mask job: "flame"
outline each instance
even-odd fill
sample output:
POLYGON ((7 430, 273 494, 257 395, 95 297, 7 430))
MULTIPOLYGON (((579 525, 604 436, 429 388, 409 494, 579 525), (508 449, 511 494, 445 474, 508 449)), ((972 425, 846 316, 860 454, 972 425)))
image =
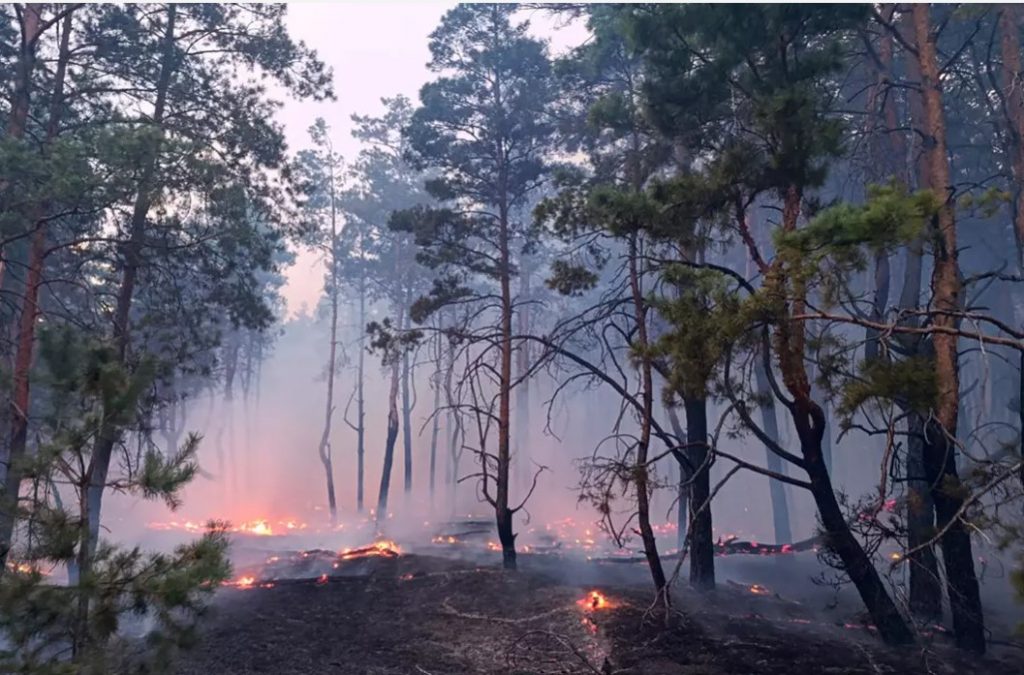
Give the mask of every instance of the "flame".
POLYGON ((759 595, 768 595, 772 592, 767 588, 758 584, 753 584, 749 586, 749 590, 752 594, 759 595))
POLYGON ((13 571, 22 574, 39 574, 43 576, 47 576, 50 575, 51 571, 43 570, 31 563, 25 562, 9 561, 6 566, 13 571))
POLYGON ((575 603, 586 611, 594 611, 615 608, 616 604, 612 602, 609 598, 599 591, 593 590, 575 603))
POLYGON ((459 543, 457 539, 453 536, 436 536, 432 538, 432 543, 439 544, 455 544, 459 543))
POLYGON ((242 523, 235 529, 236 531, 260 536, 269 536, 273 535, 273 531, 268 521, 264 520, 257 520, 246 523, 242 523))
MULTIPOLYGON (((310 525, 295 518, 286 518, 275 520, 268 518, 258 518, 251 520, 243 521, 237 524, 226 528, 228 532, 258 536, 272 536, 284 532, 295 532, 308 529, 310 525)), ((161 531, 182 531, 195 534, 206 532, 207 524, 203 522, 170 520, 165 522, 151 522, 147 524, 148 528, 161 531)))
POLYGON ((365 557, 396 557, 401 555, 401 549, 398 544, 390 540, 378 540, 371 545, 364 547, 344 549, 339 556, 344 560, 365 557))
POLYGON ((224 582, 224 585, 233 586, 240 589, 247 589, 253 587, 257 580, 253 576, 245 575, 236 580, 224 582))

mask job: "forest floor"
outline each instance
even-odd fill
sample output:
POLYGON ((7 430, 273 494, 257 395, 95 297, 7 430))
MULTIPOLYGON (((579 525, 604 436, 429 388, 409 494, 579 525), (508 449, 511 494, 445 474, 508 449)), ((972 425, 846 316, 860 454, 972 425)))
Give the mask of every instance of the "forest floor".
POLYGON ((197 647, 180 658, 177 675, 268 673, 279 675, 347 674, 372 675, 540 674, 557 673, 679 675, 864 673, 1019 674, 1021 652, 1010 648, 980 661, 955 652, 943 631, 931 632, 915 647, 899 651, 886 649, 868 629, 849 616, 822 621, 823 612, 765 589, 720 579, 718 590, 701 595, 685 589, 673 598, 679 611, 671 628, 647 614, 653 596, 636 565, 600 565, 550 556, 521 556, 519 572, 507 572, 491 564, 416 554, 342 561, 324 577, 275 581, 271 584, 219 591, 197 647), (594 608, 591 592, 602 593, 608 606, 594 608))

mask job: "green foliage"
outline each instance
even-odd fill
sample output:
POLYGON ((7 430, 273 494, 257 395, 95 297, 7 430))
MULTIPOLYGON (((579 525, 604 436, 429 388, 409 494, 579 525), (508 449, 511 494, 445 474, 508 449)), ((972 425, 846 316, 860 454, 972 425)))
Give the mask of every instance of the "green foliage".
MULTIPOLYGON (((109 342, 83 335, 69 328, 47 328, 40 333, 40 368, 36 381, 48 392, 37 432, 42 441, 26 473, 40 481, 71 487, 73 499, 54 503, 44 499, 27 506, 23 515, 31 534, 29 547, 19 555, 29 572, 0 575, 0 633, 7 639, 0 653, 0 668, 3 672, 56 673, 157 672, 167 669, 171 652, 192 642, 195 619, 204 611, 206 597, 231 573, 226 559, 227 539, 223 525, 212 523, 206 536, 169 554, 151 553, 101 542, 94 555, 83 549, 87 524, 76 508, 83 502, 88 480, 83 468, 90 462, 93 443, 103 426, 112 423, 120 430, 132 424, 156 375, 155 359, 142 355, 130 367, 122 362, 109 342), (42 563, 76 565, 81 575, 77 585, 57 586, 33 570, 42 563), (149 623, 143 643, 110 646, 123 627, 149 623)), ((192 433, 181 447, 166 455, 149 445, 137 460, 130 459, 127 473, 107 478, 120 489, 147 499, 160 499, 175 509, 181 502, 181 490, 198 472, 196 454, 200 438, 192 433)))
POLYGON ((371 353, 380 353, 383 366, 392 366, 399 362, 402 356, 415 350, 423 338, 423 332, 419 330, 398 330, 388 317, 379 322, 371 322, 366 326, 366 331, 370 338, 368 349, 371 353))
POLYGON ((52 585, 37 571, 13 572, 0 577, 0 631, 7 639, 0 651, 1 672, 41 675, 168 672, 174 652, 195 642, 195 622, 206 610, 208 598, 215 588, 231 576, 226 556, 228 541, 223 526, 211 523, 210 530, 197 541, 177 547, 172 554, 145 554, 137 548, 127 549, 105 545, 97 551, 91 572, 76 586, 52 585), (114 650, 110 645, 120 629, 146 622, 145 641, 131 649, 127 643, 114 650), (83 601, 89 605, 84 618, 80 613, 83 601), (74 647, 73 657, 68 659, 68 649, 74 647))
POLYGON ((903 184, 895 183, 885 186, 869 185, 867 203, 860 205, 844 203, 825 210, 797 231, 779 234, 775 240, 778 248, 811 266, 818 266, 826 258, 848 268, 863 268, 865 250, 870 253, 889 252, 920 237, 930 220, 934 217, 941 205, 931 190, 924 190, 909 194, 903 184))
POLYGON ((665 360, 669 367, 668 388, 666 393, 671 401, 675 392, 682 392, 686 397, 705 398, 708 394, 710 381, 721 364, 727 349, 739 339, 747 329, 746 316, 739 297, 718 272, 707 270, 696 270, 678 265, 667 268, 663 277, 672 290, 667 296, 654 299, 653 304, 669 327, 652 346, 651 351, 654 358, 665 360))
POLYGON ((934 364, 930 358, 916 356, 897 361, 874 359, 862 363, 857 378, 849 381, 843 389, 841 403, 837 411, 841 415, 850 417, 865 403, 873 399, 896 402, 920 413, 927 413, 934 406, 937 395, 937 387, 934 364))
POLYGON ((554 260, 551 265, 550 277, 544 281, 548 287, 563 295, 574 297, 579 297, 596 286, 599 278, 594 272, 584 266, 573 264, 564 260, 554 260))

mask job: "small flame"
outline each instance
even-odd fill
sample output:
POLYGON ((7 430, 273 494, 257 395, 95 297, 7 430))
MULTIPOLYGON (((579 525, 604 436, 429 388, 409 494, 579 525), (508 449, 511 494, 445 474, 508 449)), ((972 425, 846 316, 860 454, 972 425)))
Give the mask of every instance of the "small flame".
POLYGON ((761 585, 757 584, 753 584, 749 586, 749 590, 752 594, 759 595, 767 595, 771 593, 769 589, 761 585))
POLYGON ((616 606, 609 598, 599 591, 593 589, 585 597, 578 600, 576 604, 587 611, 593 611, 613 608, 616 606))

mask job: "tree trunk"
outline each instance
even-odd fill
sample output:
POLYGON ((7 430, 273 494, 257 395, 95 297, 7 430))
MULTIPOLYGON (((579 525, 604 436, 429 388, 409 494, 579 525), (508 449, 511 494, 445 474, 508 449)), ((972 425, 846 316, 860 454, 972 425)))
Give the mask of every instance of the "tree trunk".
MULTIPOLYGON (((1024 276, 1024 93, 1020 90, 1023 85, 1019 35, 1021 23, 1021 10, 1016 4, 1004 4, 1001 9, 999 17, 1000 42, 1003 67, 1001 71, 1003 78, 1003 100, 1008 122, 1009 152, 1011 160, 1013 198, 1012 213, 1017 254, 1017 265, 1018 275, 1024 276)), ((1020 355, 1018 382, 1018 417, 1020 441, 1019 452, 1024 457, 1024 351, 1020 355)), ((1021 308, 1022 302, 1014 302, 1018 325, 1024 324, 1024 312, 1021 308)), ((1020 480, 1024 485, 1024 466, 1020 473, 1020 480)), ((1015 294, 1019 296, 1020 291, 1016 289, 1015 294)))
POLYGON ((693 523, 690 544, 690 585, 699 590, 713 590, 715 586, 714 551, 710 497, 710 461, 707 428, 707 403, 705 398, 689 397, 683 400, 687 423, 687 455, 695 472, 690 493, 690 510, 693 523))
MULTIPOLYGON (((978 653, 985 652, 984 623, 969 534, 956 514, 964 501, 962 485, 957 474, 955 442, 959 411, 958 337, 945 332, 934 332, 932 336, 936 379, 938 392, 934 420, 928 431, 924 452, 925 467, 931 486, 939 529, 948 526, 940 541, 947 574, 947 588, 953 619, 955 639, 959 647, 978 653)), ((912 13, 918 60, 922 81, 926 154, 930 186, 942 203, 936 218, 937 227, 931 288, 934 309, 933 324, 937 329, 951 329, 956 327, 955 313, 960 310, 962 292, 958 260, 955 206, 952 200, 951 183, 941 85, 934 34, 931 29, 929 5, 913 5, 912 13)))
POLYGON ((432 423, 430 449, 429 486, 431 500, 432 504, 436 486, 436 463, 438 440, 440 428, 440 399, 442 383, 443 335, 440 331, 440 322, 438 322, 438 331, 435 337, 435 348, 434 352, 435 370, 432 379, 433 391, 432 423))
MULTIPOLYGON (((778 323, 774 335, 783 383, 794 399, 788 406, 799 438, 803 464, 811 483, 811 489, 820 517, 827 546, 835 553, 856 588, 883 640, 889 644, 907 644, 913 642, 913 636, 887 591, 869 557, 852 533, 836 498, 824 457, 822 443, 825 431, 825 416, 821 408, 811 397, 811 385, 804 362, 806 334, 803 321, 788 317, 804 313, 806 289, 800 279, 793 279, 792 297, 788 297, 790 314, 778 323)), ((802 190, 796 185, 791 185, 785 194, 782 225, 785 232, 795 232, 801 208, 802 190)), ((770 292, 785 294, 785 271, 781 260, 775 259, 770 292)))
MULTIPOLYGON (((21 464, 26 452, 30 401, 30 372, 33 361, 37 320, 39 312, 38 299, 42 283, 47 234, 45 217, 49 204, 39 203, 31 210, 30 219, 33 229, 24 296, 21 304, 12 377, 12 389, 10 403, 10 440, 4 455, 0 460, 0 484, 3 490, 4 503, 0 503, 0 574, 5 568, 6 560, 12 544, 14 525, 17 519, 18 500, 24 469, 21 464)), ((68 11, 62 22, 58 60, 54 78, 46 137, 43 148, 44 154, 58 134, 61 120, 66 72, 70 55, 69 42, 73 14, 68 11)), ((38 24, 38 6, 25 6, 26 17, 33 16, 38 24)))
MULTIPOLYGON (((891 31, 883 31, 878 39, 878 64, 875 70, 875 81, 870 88, 866 107, 868 127, 870 165, 868 171, 871 180, 878 184, 883 184, 894 176, 903 158, 898 154, 888 152, 896 149, 897 140, 888 141, 889 136, 898 136, 895 123, 895 114, 892 97, 885 91, 892 73, 894 41, 891 31)), ((879 250, 874 259, 873 290, 871 317, 875 323, 882 323, 890 292, 890 262, 888 252, 879 250)), ((879 357, 881 346, 879 329, 868 327, 866 331, 865 358, 871 360, 879 357)), ((889 5, 884 8, 887 20, 891 21, 895 11, 896 5, 889 5)))
MULTIPOLYGON (((337 333, 338 309, 337 266, 333 250, 331 255, 330 294, 330 304, 331 305, 329 355, 327 366, 327 390, 326 394, 324 426, 318 449, 319 457, 325 470, 328 502, 331 526, 335 526, 337 522, 337 508, 333 472, 332 451, 330 439, 334 409, 334 385, 336 365, 337 333)), ((332 248, 337 242, 337 236, 335 231, 332 235, 332 248)))
POLYGON ((909 608, 917 616, 930 621, 942 618, 942 587, 936 558, 933 547, 924 545, 935 535, 935 514, 924 462, 924 445, 925 423, 922 414, 909 410, 907 420, 908 439, 907 444, 906 475, 908 495, 907 518, 907 550, 921 549, 908 555, 909 575, 909 608))
POLYGON ((364 361, 365 357, 364 338, 366 331, 366 286, 365 271, 361 271, 359 290, 359 307, 360 327, 359 350, 357 370, 357 423, 356 427, 357 439, 357 512, 362 513, 364 509, 365 442, 365 411, 364 388, 364 361))
MULTIPOLYGON (((529 411, 530 397, 529 380, 526 376, 530 367, 530 350, 528 341, 522 341, 516 352, 516 375, 517 379, 516 394, 516 462, 518 469, 518 481, 523 490, 528 490, 530 486, 530 420, 529 411)), ((530 289, 530 271, 525 254, 520 258, 519 298, 520 308, 517 315, 519 335, 528 335, 530 331, 530 307, 527 303, 529 299, 530 289)))
POLYGON ((798 403, 792 414, 800 440, 801 451, 812 487, 812 492, 820 517, 826 544, 842 562, 843 568, 856 588, 883 640, 888 644, 895 645, 913 643, 913 636, 889 594, 871 560, 852 533, 836 498, 823 457, 820 444, 822 436, 822 417, 820 409, 811 401, 807 407, 798 403))
MULTIPOLYGON (((922 412, 904 407, 908 437, 906 458, 904 470, 907 481, 908 502, 907 519, 907 550, 922 548, 909 556, 908 565, 909 587, 909 608, 914 614, 926 619, 942 618, 942 587, 936 555, 932 546, 923 546, 935 535, 935 513, 924 466, 924 440, 925 418, 922 412)), ((908 244, 904 264, 903 282, 898 302, 901 311, 919 309, 921 305, 924 239, 920 237, 908 244)), ((919 135, 915 133, 913 145, 916 157, 909 158, 904 136, 899 133, 888 133, 892 145, 889 154, 906 159, 902 180, 909 185, 915 184, 919 191, 930 187, 925 154, 920 146, 919 135)), ((903 352, 910 356, 923 356, 930 348, 930 342, 920 335, 896 336, 903 352)), ((912 125, 916 126, 924 118, 921 94, 909 94, 909 115, 912 125)), ((920 81, 918 62, 915 58, 907 58, 907 77, 912 81, 920 81)), ((887 128, 894 130, 900 127, 892 105, 885 109, 887 128)), ((905 324, 917 325, 921 322, 912 315, 904 320, 905 324)))
POLYGON ((1003 102, 1007 116, 1011 171, 1014 179, 1011 186, 1013 191, 1012 216, 1017 249, 1017 270, 1024 270, 1024 93, 1020 90, 1023 85, 1019 35, 1021 28, 1021 10, 1017 5, 1006 4, 1001 7, 999 15, 1000 44, 1003 66, 1001 70, 1003 90, 1003 102))
POLYGON ((376 514, 375 518, 379 529, 381 523, 387 519, 388 501, 391 477, 394 460, 394 453, 399 431, 398 395, 400 378, 400 364, 396 355, 391 366, 391 381, 388 399, 388 414, 384 458, 376 514))
POLYGON ((409 354, 406 350, 402 356, 401 379, 401 405, 404 460, 404 493, 409 494, 412 489, 413 464, 412 447, 412 434, 410 392, 410 369, 409 354))
POLYGON ((645 555, 658 596, 667 605, 670 599, 667 593, 667 581, 657 549, 656 540, 650 520, 649 495, 650 490, 648 460, 653 412, 653 382, 651 361, 647 352, 649 343, 647 329, 647 304, 642 292, 638 261, 637 235, 633 234, 629 241, 629 280, 632 297, 634 317, 637 329, 636 342, 633 346, 640 355, 639 367, 641 378, 641 393, 642 407, 640 423, 640 433, 636 446, 636 459, 633 480, 634 478, 637 503, 637 522, 644 548, 645 555))
MULTIPOLYGON (((20 38, 19 49, 16 63, 11 110, 8 120, 6 134, 9 139, 22 139, 26 130, 31 100, 31 89, 37 54, 38 41, 43 31, 41 12, 44 5, 24 2, 21 6, 21 14, 19 18, 20 38)), ((0 284, 4 279, 6 268, 6 256, 0 246, 0 284)), ((0 189, 6 190, 7 186, 0 183, 0 189)))
POLYGON ((446 478, 450 490, 449 495, 451 516, 454 516, 457 505, 457 492, 459 477, 459 460, 461 455, 460 444, 460 435, 462 426, 461 417, 455 407, 455 398, 452 383, 455 365, 455 348, 453 343, 449 342, 447 353, 448 357, 446 366, 445 385, 445 398, 448 409, 446 421, 446 425, 448 436, 448 449, 449 471, 446 478))
MULTIPOLYGON (((679 460, 677 464, 679 475, 678 487, 676 501, 676 512, 677 534, 676 549, 681 551, 684 547, 689 525, 689 516, 690 480, 691 474, 689 465, 679 460)), ((667 406, 666 410, 673 433, 680 443, 686 440, 686 434, 682 427, 677 413, 674 408, 667 406)))
MULTIPOLYGON (((770 439, 778 443, 780 439, 775 405, 763 357, 758 355, 754 368, 759 397, 758 405, 760 410, 763 430, 770 439)), ((779 544, 789 543, 793 541, 787 495, 784 482, 768 477, 769 484, 775 542, 779 544)), ((774 473, 785 474, 785 467, 782 458, 766 446, 766 467, 774 473)))
POLYGON ((500 353, 497 467, 495 505, 498 535, 502 546, 503 564, 506 569, 516 569, 515 534, 513 530, 513 513, 509 506, 510 442, 512 363, 513 354, 512 335, 513 309, 511 293, 511 268, 508 206, 502 202, 500 210, 499 239, 501 303, 500 328, 501 332, 500 353))

